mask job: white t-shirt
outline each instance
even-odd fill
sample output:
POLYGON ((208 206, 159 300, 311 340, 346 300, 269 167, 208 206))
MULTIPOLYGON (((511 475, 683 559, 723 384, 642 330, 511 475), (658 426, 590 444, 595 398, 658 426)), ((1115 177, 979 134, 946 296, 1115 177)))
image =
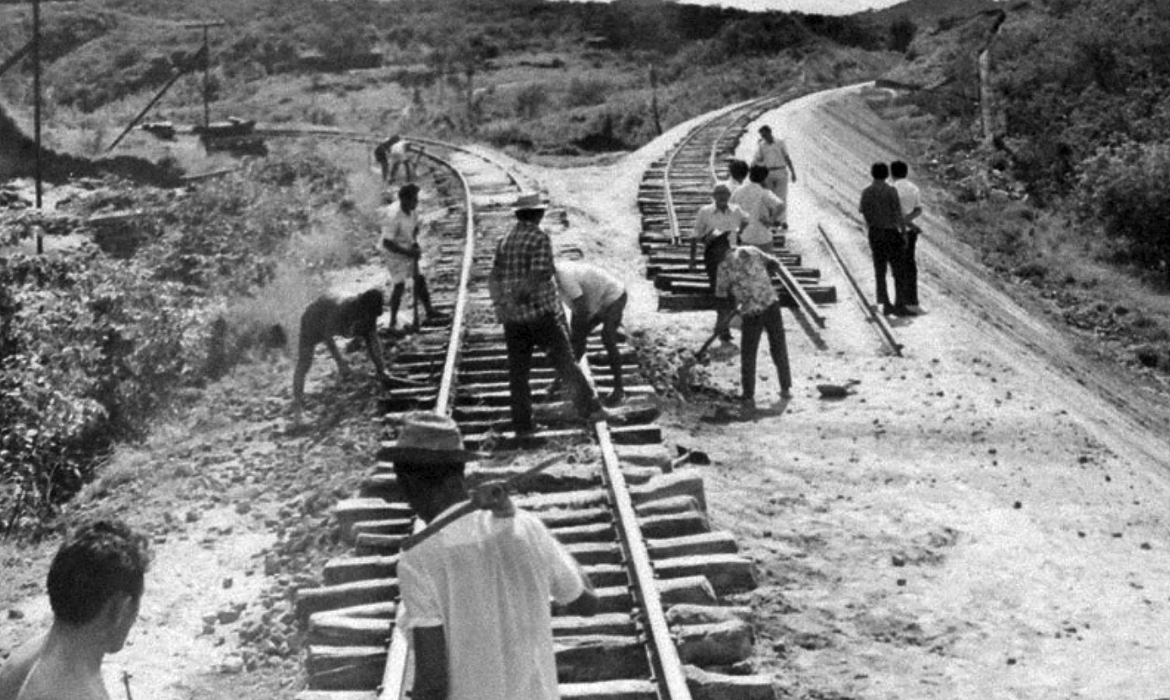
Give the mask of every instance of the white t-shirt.
POLYGON ((450 681, 449 700, 555 700, 559 697, 551 623, 550 598, 563 605, 572 602, 584 592, 584 584, 569 553, 534 515, 518 510, 513 518, 499 518, 486 511, 477 511, 458 520, 428 540, 401 555, 397 568, 404 610, 401 622, 404 630, 443 626, 448 653, 450 681))
POLYGON ((776 171, 787 168, 786 147, 783 140, 775 137, 771 143, 761 139, 759 140, 756 153, 753 158, 753 164, 766 166, 770 171, 776 171))
POLYGON ((578 261, 564 260, 555 263, 557 281, 562 297, 566 302, 576 300, 583 296, 591 319, 595 317, 619 298, 627 291, 621 281, 609 273, 593 265, 578 261))
POLYGON ((898 193, 903 215, 908 215, 915 209, 921 207, 921 196, 919 187, 908 180, 904 179, 896 179, 891 181, 898 193))
POLYGON ((389 159, 393 162, 400 162, 405 161, 408 153, 407 142, 405 139, 400 139, 389 148, 389 159))
POLYGON ((732 193, 730 203, 743 209, 748 214, 749 222, 740 237, 740 243, 750 245, 770 245, 773 238, 769 227, 783 215, 785 205, 775 193, 754 182, 748 182, 732 193))
POLYGON ((702 242, 710 233, 727 231, 732 232, 729 241, 733 246, 737 244, 738 232, 743 223, 750 221, 750 217, 739 207, 729 203, 727 210, 720 212, 713 202, 700 208, 697 214, 692 235, 693 239, 702 242))
POLYGON ((396 201, 382 209, 382 231, 379 243, 379 247, 385 257, 393 281, 398 282, 410 278, 413 268, 413 259, 387 250, 381 241, 389 240, 404 248, 409 248, 416 242, 416 233, 419 226, 418 208, 408 214, 402 211, 400 202, 396 201))

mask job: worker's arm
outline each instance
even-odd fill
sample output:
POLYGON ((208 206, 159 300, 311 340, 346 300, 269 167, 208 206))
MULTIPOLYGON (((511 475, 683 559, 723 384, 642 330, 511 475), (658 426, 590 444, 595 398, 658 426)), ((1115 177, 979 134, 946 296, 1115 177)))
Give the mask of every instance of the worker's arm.
POLYGON ((561 607, 561 611, 568 615, 590 617, 598 613, 600 605, 600 601, 589 577, 574 559, 573 564, 583 585, 583 590, 575 599, 561 607))
POLYGON ((413 640, 415 664, 415 670, 412 700, 447 700, 450 682, 444 628, 439 626, 415 628, 413 632, 413 640))

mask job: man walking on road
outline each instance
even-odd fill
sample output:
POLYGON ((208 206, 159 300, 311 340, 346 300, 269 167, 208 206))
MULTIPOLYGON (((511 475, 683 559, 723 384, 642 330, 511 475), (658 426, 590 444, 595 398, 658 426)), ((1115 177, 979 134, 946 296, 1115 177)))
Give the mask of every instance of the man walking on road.
MULTIPOLYGON (((690 244, 689 268, 693 270, 695 266, 697 246, 701 243, 704 247, 704 263, 712 293, 716 287, 718 265, 726 252, 738 239, 750 222, 750 218, 740 207, 730 205, 731 190, 725 183, 717 183, 712 190, 712 203, 702 207, 697 214, 690 244)), ((729 328, 730 314, 723 310, 717 310, 715 332, 723 342, 730 342, 732 338, 729 328)))
MULTIPOLYGON (((488 510, 473 510, 401 554, 398 568, 403 614, 399 624, 412 635, 415 664, 412 694, 413 700, 555 700, 559 698, 549 602, 551 598, 569 615, 590 616, 598 611, 598 599, 589 580, 568 551, 551 534, 538 518, 514 507, 506 495, 488 510)), ((435 523, 465 503, 469 494, 464 477, 465 464, 482 456, 465 450, 457 425, 450 417, 421 412, 407 415, 398 439, 388 450, 399 483, 412 509, 427 523, 435 523)))
POLYGON ((557 292, 553 252, 548 234, 539 227, 547 208, 537 194, 524 194, 516 201, 513 210, 517 220, 516 226, 498 242, 489 287, 498 318, 503 323, 508 360, 512 423, 518 438, 529 437, 538 431, 533 419, 530 380, 533 349, 538 346, 544 348, 558 375, 568 386, 570 397, 580 417, 587 420, 603 419, 605 415, 594 390, 574 360, 567 333, 563 309, 557 292))
MULTIPOLYGON (((775 138, 770 126, 765 125, 758 129, 761 137, 751 165, 759 165, 768 168, 768 177, 764 183, 765 187, 777 195, 787 208, 788 201, 788 187, 789 177, 794 184, 797 179, 794 167, 783 140, 775 138)), ((782 229, 788 230, 786 210, 777 223, 782 229)))
POLYGON ((859 208, 868 228, 868 238, 873 260, 876 289, 876 300, 885 315, 906 316, 914 315, 906 307, 906 297, 905 246, 902 233, 904 225, 901 206, 897 190, 885 181, 889 176, 889 167, 884 163, 876 163, 871 166, 872 183, 862 191, 859 208), (886 281, 887 268, 893 273, 896 300, 891 304, 886 281))
POLYGON ((905 244, 904 259, 906 299, 906 307, 912 313, 921 313, 918 296, 918 271, 916 261, 916 244, 922 229, 914 221, 923 213, 920 190, 917 185, 908 180, 908 165, 902 161, 893 161, 890 166, 893 186, 898 192, 904 224, 905 244))
MULTIPOLYGON (((417 209, 419 200, 419 187, 411 182, 399 188, 397 201, 387 206, 383 211, 381 246, 384 251, 393 287, 390 300, 390 329, 396 332, 398 313, 408 279, 412 280, 412 292, 425 309, 427 319, 440 319, 446 316, 433 307, 426 280, 420 272, 421 247, 418 242, 420 225, 417 209)), ((416 327, 421 325, 421 320, 415 317, 414 322, 416 327)))
POLYGON ((720 264, 716 296, 726 298, 730 293, 738 304, 742 320, 741 359, 742 408, 745 416, 755 412, 756 361, 761 334, 767 332, 771 356, 776 369, 783 400, 790 398, 792 381, 779 301, 771 280, 771 273, 778 271, 781 265, 779 260, 751 246, 741 246, 728 251, 720 264))

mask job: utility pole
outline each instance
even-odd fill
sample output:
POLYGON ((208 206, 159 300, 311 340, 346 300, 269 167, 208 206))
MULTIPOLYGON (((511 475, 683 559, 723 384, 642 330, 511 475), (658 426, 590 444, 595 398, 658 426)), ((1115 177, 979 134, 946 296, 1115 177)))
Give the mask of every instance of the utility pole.
MULTIPOLYGON (((39 213, 42 209, 43 203, 43 188, 41 154, 42 149, 41 106, 40 15, 40 0, 32 0, 33 34, 32 56, 34 65, 34 131, 35 153, 35 205, 39 213)), ((43 237, 38 226, 36 245, 38 255, 43 253, 43 237)))
POLYGON ((209 125, 210 120, 209 113, 209 70, 210 62, 209 27, 221 27, 225 25, 225 21, 210 21, 208 22, 186 22, 183 26, 190 28, 201 28, 203 35, 203 86, 202 91, 204 111, 204 116, 203 125, 205 130, 209 125))

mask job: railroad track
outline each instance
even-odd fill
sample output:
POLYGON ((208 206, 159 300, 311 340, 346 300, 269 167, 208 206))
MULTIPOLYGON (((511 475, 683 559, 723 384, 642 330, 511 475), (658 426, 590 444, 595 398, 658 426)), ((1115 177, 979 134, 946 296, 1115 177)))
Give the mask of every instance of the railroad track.
MULTIPOLYGON (((632 349, 621 346, 629 397, 612 420, 583 425, 558 403, 540 400, 553 372, 540 356, 534 358, 533 385, 537 420, 550 426, 536 435, 539 449, 521 449, 509 427, 506 352, 485 288, 495 241, 515 223, 509 206, 521 190, 532 188, 491 158, 432 140, 428 147, 434 191, 441 193, 446 211, 424 244, 424 259, 437 261, 430 275, 433 298, 446 302, 451 318, 423 326, 408 342, 399 342, 390 366, 409 375, 419 386, 388 392, 383 403, 389 437, 403 412, 431 410, 455 417, 470 448, 493 452, 493 457, 468 467, 469 482, 509 477, 552 455, 555 465, 520 484, 516 504, 537 514, 578 559, 597 587, 603 612, 594 618, 554 617, 558 677, 563 697, 587 700, 683 700, 693 697, 773 698, 770 677, 722 672, 742 667, 753 651, 749 609, 727 604, 726 596, 750 591, 756 585, 752 562, 739 555, 732 536, 710 530, 701 477, 679 465, 662 443, 652 388, 641 379, 632 349)), ((398 489, 391 464, 381 458, 355 497, 339 504, 334 512, 353 554, 327 563, 319 587, 299 589, 295 608, 307 631, 306 669, 310 688, 300 700, 397 700, 407 695, 409 648, 394 624, 397 613, 396 557, 403 539, 419 527, 398 489)), ((587 369, 602 390, 611 382, 607 362, 588 360, 587 369)), ((554 209, 543 224, 552 234, 568 220, 554 209)), ((592 344, 587 359, 601 350, 592 344)))
MULTIPOLYGON (((671 151, 647 169, 640 187, 638 198, 643 230, 640 239, 643 254, 648 256, 647 273, 660 291, 659 310, 686 311, 714 309, 716 304, 703 269, 690 269, 688 240, 698 209, 711 202, 711 190, 716 181, 727 178, 726 166, 748 124, 765 112, 778 106, 782 100, 774 97, 746 102, 698 125, 671 151)), ((785 234, 777 231, 772 235, 776 253, 784 266, 774 280, 782 304, 796 311, 805 327, 824 325, 824 319, 817 310, 817 305, 837 302, 836 287, 821 283, 819 269, 803 267, 801 257, 787 249, 785 234)))

